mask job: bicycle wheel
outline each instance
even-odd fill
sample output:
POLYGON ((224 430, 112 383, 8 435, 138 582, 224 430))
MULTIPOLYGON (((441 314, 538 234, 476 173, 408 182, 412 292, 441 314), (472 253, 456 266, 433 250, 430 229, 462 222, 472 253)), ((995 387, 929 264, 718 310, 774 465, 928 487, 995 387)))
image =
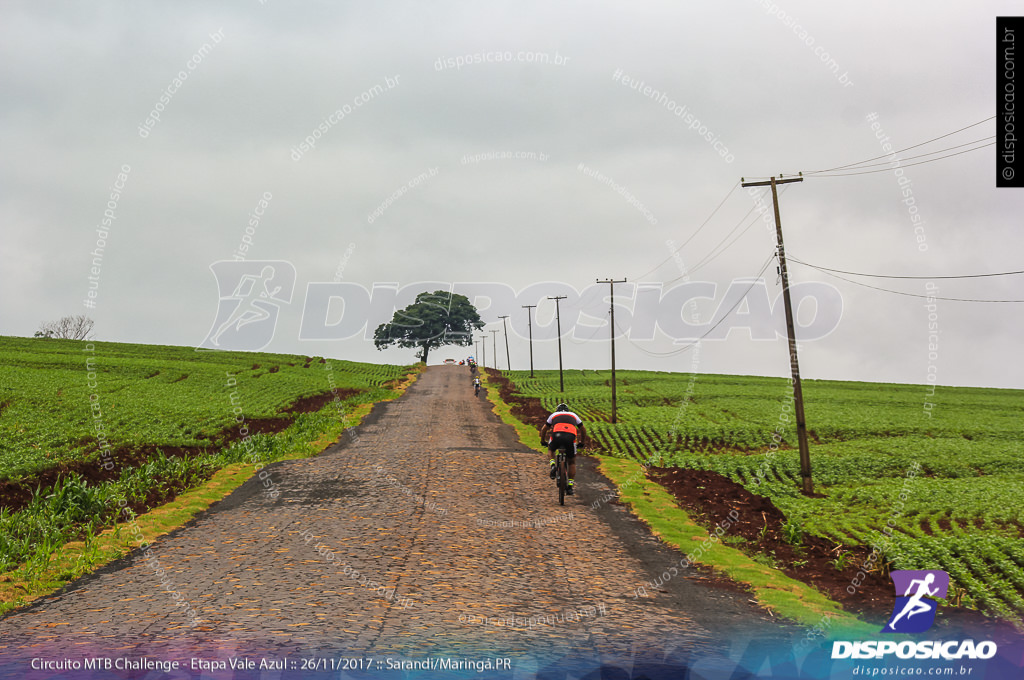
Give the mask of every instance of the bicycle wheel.
POLYGON ((567 487, 568 476, 567 459, 564 451, 560 450, 558 456, 556 464, 557 470, 557 480, 559 504, 564 506, 564 500, 567 487))

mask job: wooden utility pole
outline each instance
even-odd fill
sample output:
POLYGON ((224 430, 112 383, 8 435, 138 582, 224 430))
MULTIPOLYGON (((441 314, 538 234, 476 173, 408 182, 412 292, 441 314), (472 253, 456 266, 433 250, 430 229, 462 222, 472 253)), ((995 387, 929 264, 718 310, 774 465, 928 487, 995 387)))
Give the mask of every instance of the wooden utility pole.
POLYGON ((495 370, 498 370, 497 363, 496 337, 496 335, 499 331, 496 329, 493 330, 489 330, 492 334, 492 346, 494 357, 494 366, 495 370))
POLYGON ((548 296, 548 299, 553 299, 556 303, 556 315, 557 333, 558 347, 559 365, 560 387, 560 393, 564 393, 564 385, 563 366, 561 340, 560 319, 560 314, 559 301, 566 298, 566 296, 548 296))
POLYGON ((616 379, 615 348, 614 296, 614 283, 625 283, 627 279, 617 280, 609 279, 603 280, 596 280, 596 283, 608 283, 610 286, 610 320, 611 360, 611 423, 617 423, 616 379))
POLYGON ((481 336, 480 340, 481 342, 482 353, 481 358, 481 367, 486 369, 486 336, 481 336))
POLYGON ((506 350, 507 367, 509 372, 511 371, 509 348, 507 334, 507 324, 506 320, 510 317, 507 315, 497 317, 503 320, 503 328, 506 350))
POLYGON ((523 305, 522 307, 528 309, 528 317, 529 341, 530 371, 530 378, 534 378, 534 365, 532 347, 532 311, 529 311, 536 307, 536 305, 523 305))
POLYGON ((805 495, 813 495, 813 485, 807 436, 806 425, 794 321, 790 293, 787 265, 785 254, 778 198, 777 185, 803 181, 802 177, 784 179, 771 177, 769 181, 743 183, 741 177, 741 187, 760 186, 771 186, 777 237, 777 252, 779 263, 779 268, 783 289, 783 296, 785 312, 795 404, 802 484, 802 490, 805 495))

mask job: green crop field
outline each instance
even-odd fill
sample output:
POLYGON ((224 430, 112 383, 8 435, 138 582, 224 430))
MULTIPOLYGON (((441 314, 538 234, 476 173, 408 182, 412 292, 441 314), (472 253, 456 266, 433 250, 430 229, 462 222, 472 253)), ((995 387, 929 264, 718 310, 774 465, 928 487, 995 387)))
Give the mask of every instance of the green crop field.
POLYGON ((368 364, 289 355, 236 352, 197 352, 193 348, 0 337, 0 572, 31 562, 43 564, 67 541, 90 536, 116 519, 120 506, 142 511, 205 479, 216 470, 231 463, 267 464, 329 434, 340 435, 353 408, 394 396, 392 386, 412 371, 411 367, 368 364), (300 413, 285 412, 300 399, 322 397, 300 413))
POLYGON ((237 429, 236 412, 248 420, 272 417, 300 398, 343 390, 375 390, 409 372, 407 367, 314 360, 299 356, 236 352, 198 352, 191 348, 113 343, 93 343, 1 337, 0 342, 0 481, 24 478, 64 462, 100 457, 98 434, 104 434, 112 449, 141 450, 152 445, 171 447, 211 447, 219 444, 230 427, 237 429))
POLYGON ((517 370, 508 374, 522 396, 539 398, 550 411, 563 399, 585 419, 593 443, 608 453, 653 464, 712 470, 772 500, 796 527, 844 545, 882 546, 886 562, 894 569, 943 569, 950 573, 958 600, 991 615, 1018 622, 1024 613, 1024 394, 1017 390, 938 387, 930 398, 926 386, 805 380, 804 391, 815 490, 826 497, 809 499, 798 492, 799 460, 790 386, 786 379, 756 377, 632 371, 617 371, 618 423, 610 424, 610 371, 567 371, 565 395, 558 395, 558 371, 540 371, 535 379, 517 370), (891 538, 882 532, 891 523, 891 538))

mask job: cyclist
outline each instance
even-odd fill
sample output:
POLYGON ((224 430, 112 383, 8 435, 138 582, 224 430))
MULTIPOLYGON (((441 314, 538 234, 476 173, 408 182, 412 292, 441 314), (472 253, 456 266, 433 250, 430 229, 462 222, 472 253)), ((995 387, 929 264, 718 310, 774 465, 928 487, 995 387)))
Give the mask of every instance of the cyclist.
POLYGON ((555 412, 548 417, 541 431, 541 444, 547 444, 550 456, 550 478, 556 477, 554 454, 562 446, 566 447, 568 463, 568 477, 566 494, 574 495, 574 480, 576 468, 575 459, 577 441, 582 446, 585 434, 585 428, 579 416, 569 410, 568 406, 564 403, 560 403, 557 407, 555 412), (551 432, 550 441, 546 436, 551 432))
POLYGON ((473 381, 474 391, 474 396, 478 396, 481 385, 480 377, 475 377, 473 381))

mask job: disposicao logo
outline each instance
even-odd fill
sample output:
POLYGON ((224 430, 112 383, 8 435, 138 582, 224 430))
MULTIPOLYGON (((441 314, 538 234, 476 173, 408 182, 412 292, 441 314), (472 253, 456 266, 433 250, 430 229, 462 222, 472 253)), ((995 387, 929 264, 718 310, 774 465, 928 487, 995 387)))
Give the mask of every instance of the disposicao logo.
MULTIPOLYGON (((897 596, 892 615, 880 633, 920 633, 929 629, 934 623, 937 605, 934 600, 924 598, 946 598, 950 576, 943 570, 905 570, 890 572, 897 596)), ((953 640, 941 641, 930 640, 897 642, 893 640, 870 641, 833 641, 832 659, 881 659, 890 654, 894 654, 901 659, 990 659, 998 652, 996 643, 991 641, 953 640)))
POLYGON ((209 333, 199 348, 244 351, 257 351, 267 346, 274 336, 280 307, 291 302, 296 280, 296 272, 293 265, 286 261, 216 261, 210 267, 217 280, 220 298, 216 317, 209 333))
POLYGON ((894 640, 876 641, 833 641, 831 659, 843 659, 874 660, 881 659, 890 654, 895 654, 898 659, 935 659, 952 660, 971 659, 991 659, 998 651, 996 643, 992 641, 984 641, 976 643, 972 640, 963 640, 935 641, 929 640, 917 642, 911 641, 898 642, 894 640))
POLYGON ((937 604, 934 600, 925 598, 946 598, 949 584, 949 575, 943 570, 903 570, 890 572, 897 596, 892 616, 880 633, 920 633, 929 629, 934 623, 937 604))

